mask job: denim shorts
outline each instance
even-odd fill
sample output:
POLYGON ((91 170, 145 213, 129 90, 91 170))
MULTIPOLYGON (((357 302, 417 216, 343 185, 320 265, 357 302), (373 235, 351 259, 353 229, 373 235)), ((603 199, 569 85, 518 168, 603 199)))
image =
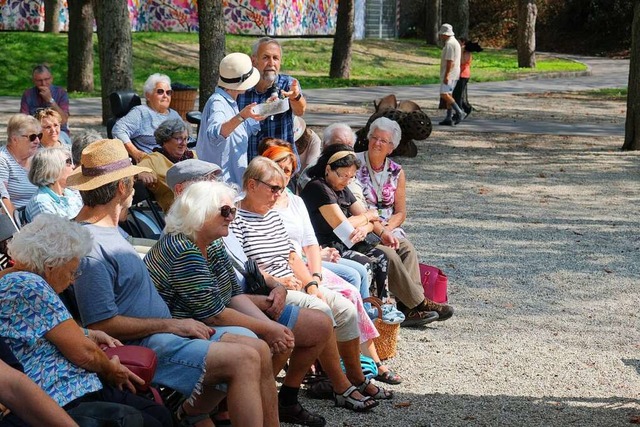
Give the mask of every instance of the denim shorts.
MULTIPOLYGON (((233 326, 215 326, 215 332, 209 340, 188 338, 168 333, 161 333, 152 335, 144 339, 141 344, 155 351, 158 359, 158 365, 153 382, 174 389, 186 397, 190 396, 195 390, 199 389, 205 370, 205 360, 210 345, 219 341, 225 333, 232 333, 256 338, 255 334, 246 328, 233 326)), ((215 387, 222 391, 226 391, 226 383, 215 387)))
POLYGON ((293 329, 297 321, 300 311, 300 307, 298 306, 286 304, 280 316, 277 320, 278 323, 285 326, 291 330, 293 329))

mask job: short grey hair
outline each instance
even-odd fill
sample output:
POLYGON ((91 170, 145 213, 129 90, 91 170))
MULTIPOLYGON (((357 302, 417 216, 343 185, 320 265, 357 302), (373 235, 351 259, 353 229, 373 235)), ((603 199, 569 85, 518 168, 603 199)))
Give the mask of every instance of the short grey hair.
POLYGON ((325 147, 325 146, 337 143, 350 145, 352 148, 355 144, 356 140, 356 135, 350 126, 344 123, 334 123, 324 128, 323 135, 322 146, 325 147), (334 140, 335 136, 338 132, 342 132, 345 134, 350 136, 351 140, 349 141, 338 140, 334 140))
POLYGON ((183 233, 191 239, 195 241, 197 233, 201 230, 206 220, 219 213, 222 206, 222 201, 225 197, 232 201, 236 198, 237 192, 229 185, 223 182, 215 181, 199 181, 188 186, 175 200, 165 218, 166 227, 164 231, 169 234, 183 233))
POLYGON ((283 186, 286 181, 286 178, 284 173, 277 163, 267 157, 257 156, 251 160, 243 174, 242 181, 242 186, 244 190, 246 190, 250 179, 261 181, 268 181, 274 178, 278 179, 283 186))
POLYGON ((89 253, 92 247, 92 238, 90 232, 83 226, 58 215, 42 213, 31 222, 23 226, 20 230, 7 245, 9 256, 14 260, 26 266, 28 270, 42 276, 46 267, 58 267, 76 258, 81 259, 89 253))
POLYGON ((166 75, 158 73, 154 73, 148 77, 144 84, 143 89, 144 94, 151 94, 155 88, 156 84, 161 82, 166 83, 171 88, 171 79, 166 75))
POLYGON ((11 116, 7 123, 7 139, 8 143, 11 142, 11 138, 15 136, 21 136, 25 132, 27 128, 33 127, 40 130, 36 131, 40 133, 41 127, 40 123, 35 117, 25 114, 19 113, 11 116))
POLYGON ((48 186, 56 182, 66 166, 66 160, 70 159, 71 155, 66 147, 55 147, 53 148, 42 148, 37 151, 32 160, 31 167, 28 173, 28 180, 34 185, 39 187, 48 186))
POLYGON ((273 38, 269 37, 263 37, 259 39, 252 45, 252 57, 256 57, 259 49, 261 45, 268 44, 274 44, 278 46, 282 56, 283 52, 282 46, 279 41, 273 38))
POLYGON ((51 74, 51 70, 49 66, 46 64, 42 63, 35 66, 32 71, 32 76, 36 74, 42 74, 46 72, 50 74, 51 74))
POLYGON ((74 132, 72 139, 72 149, 71 147, 73 161, 75 165, 81 164, 81 159, 82 151, 90 144, 95 141, 103 139, 103 136, 97 131, 92 129, 88 129, 80 132, 74 132))
POLYGON ((399 124, 395 121, 385 117, 379 117, 371 123, 369 130, 367 134, 367 139, 369 139, 374 131, 378 129, 382 131, 388 132, 392 134, 392 142, 394 149, 398 147, 401 139, 401 129, 399 124))
POLYGON ((160 124, 154 133, 155 138, 158 145, 162 146, 168 141, 172 139, 174 135, 178 133, 182 133, 186 131, 188 136, 189 132, 187 127, 183 120, 178 118, 166 120, 160 124))

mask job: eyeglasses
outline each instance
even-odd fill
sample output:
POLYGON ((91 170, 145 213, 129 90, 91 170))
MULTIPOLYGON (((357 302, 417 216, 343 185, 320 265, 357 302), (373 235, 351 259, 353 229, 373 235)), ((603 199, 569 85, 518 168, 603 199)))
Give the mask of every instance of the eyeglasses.
POLYGON ((173 136, 172 139, 173 139, 179 143, 183 143, 188 142, 189 138, 188 136, 184 136, 180 135, 181 136, 173 136))
POLYGON ((347 175, 340 175, 337 171, 337 169, 332 171, 337 175, 338 178, 345 180, 353 180, 355 177, 355 175, 351 176, 347 175))
POLYGON ((256 180, 259 182, 270 188, 271 192, 274 194, 281 194, 284 189, 285 188, 277 185, 272 185, 265 182, 261 180, 256 180))
POLYGON ((237 208, 229 206, 230 205, 225 205, 220 208, 221 216, 225 218, 229 218, 230 216, 235 217, 237 212, 237 208))
POLYGON ((39 134, 21 135, 22 137, 26 137, 28 138, 30 142, 34 142, 36 139, 41 140, 43 136, 43 133, 37 133, 39 134))
POLYGON ((393 143, 384 139, 375 136, 371 136, 370 139, 371 140, 374 142, 379 142, 384 145, 387 145, 393 143))
POLYGON ((65 160, 66 166, 70 166, 73 167, 74 165, 73 159, 69 158, 68 158, 65 160))
POLYGON ((172 96, 173 90, 169 89, 170 90, 166 90, 162 88, 159 88, 155 90, 158 95, 163 95, 166 93, 167 96, 172 96))

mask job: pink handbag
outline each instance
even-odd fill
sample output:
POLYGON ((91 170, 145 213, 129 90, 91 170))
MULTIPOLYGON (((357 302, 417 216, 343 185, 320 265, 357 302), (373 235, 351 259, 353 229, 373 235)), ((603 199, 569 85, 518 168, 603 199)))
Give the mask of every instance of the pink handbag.
POLYGON ((437 303, 446 304, 448 301, 447 287, 448 283, 448 279, 445 273, 437 267, 420 263, 419 265, 421 281, 422 283, 425 297, 437 303))

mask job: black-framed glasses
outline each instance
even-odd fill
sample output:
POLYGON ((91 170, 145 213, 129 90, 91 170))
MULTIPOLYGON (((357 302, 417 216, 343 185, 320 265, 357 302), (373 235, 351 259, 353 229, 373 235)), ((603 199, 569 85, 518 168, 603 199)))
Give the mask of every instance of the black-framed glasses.
POLYGON ((163 95, 166 93, 167 96, 172 96, 173 91, 172 89, 166 90, 162 88, 158 88, 157 87, 156 92, 159 95, 163 95))
POLYGON ((30 142, 34 142, 36 139, 41 140, 43 136, 43 133, 34 134, 36 133, 32 134, 26 135, 21 135, 22 137, 26 137, 28 138, 30 142))
POLYGON ((271 192, 274 194, 281 194, 284 189, 285 188, 277 185, 272 185, 267 183, 263 181, 258 179, 257 181, 261 183, 270 188, 271 192))
POLYGON ((220 209, 221 216, 225 218, 229 218, 230 216, 235 217, 237 212, 237 208, 227 205, 223 205, 220 209))

